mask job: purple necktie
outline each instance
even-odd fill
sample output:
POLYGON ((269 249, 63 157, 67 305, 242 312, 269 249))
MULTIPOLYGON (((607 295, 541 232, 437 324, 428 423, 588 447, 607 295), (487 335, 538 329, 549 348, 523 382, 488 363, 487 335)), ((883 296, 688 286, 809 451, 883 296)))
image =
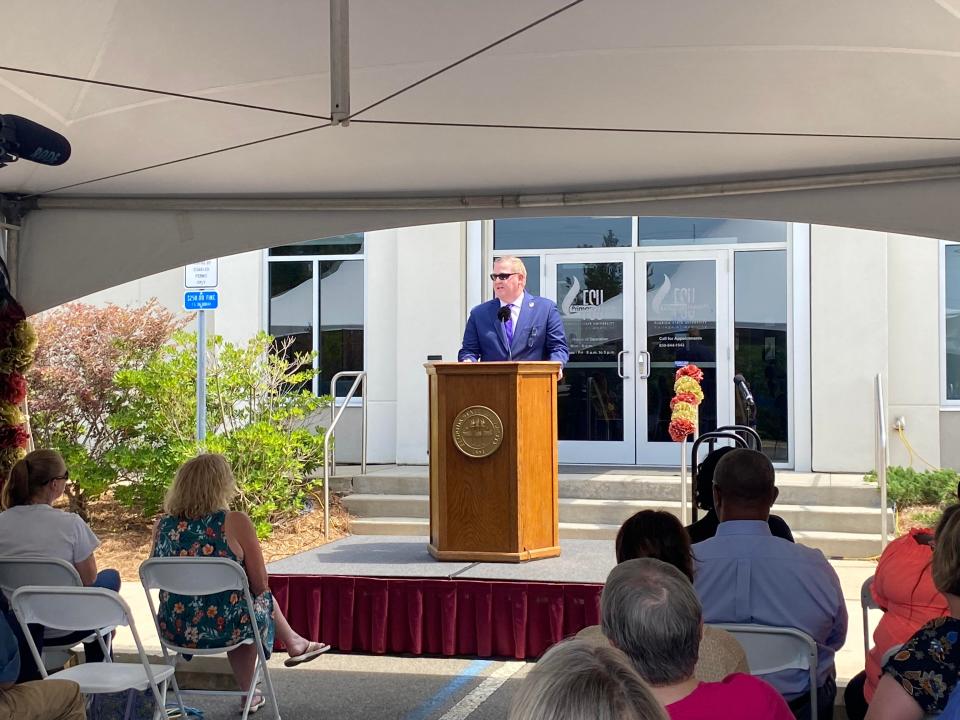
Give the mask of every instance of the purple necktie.
POLYGON ((512 345, 513 336, 514 330, 512 313, 512 309, 513 305, 509 304, 510 305, 504 306, 510 311, 510 315, 504 325, 505 332, 507 340, 508 347, 512 345))

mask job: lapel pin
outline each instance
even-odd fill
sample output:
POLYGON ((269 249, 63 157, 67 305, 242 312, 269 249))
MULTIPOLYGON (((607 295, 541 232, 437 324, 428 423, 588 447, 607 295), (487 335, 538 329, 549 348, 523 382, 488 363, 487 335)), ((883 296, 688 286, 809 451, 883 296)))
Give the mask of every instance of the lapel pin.
POLYGON ((531 308, 535 307, 534 306, 534 303, 535 302, 531 301, 528 306, 531 308))

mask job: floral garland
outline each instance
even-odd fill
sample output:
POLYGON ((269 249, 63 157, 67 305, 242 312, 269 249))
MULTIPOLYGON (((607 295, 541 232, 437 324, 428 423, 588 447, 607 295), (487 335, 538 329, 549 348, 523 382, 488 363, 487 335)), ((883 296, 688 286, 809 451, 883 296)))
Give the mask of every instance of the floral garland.
POLYGON ((24 456, 29 439, 25 418, 20 408, 26 396, 27 384, 24 373, 32 365, 37 344, 37 337, 31 325, 27 322, 24 310, 6 289, 2 288, 0 292, 0 487, 14 463, 24 456))
POLYGON ((672 413, 668 431, 672 440, 676 442, 681 442, 689 435, 695 432, 698 418, 698 407, 704 398, 700 383, 703 379, 703 372, 695 364, 689 364, 676 371, 674 390, 675 394, 670 403, 672 413))

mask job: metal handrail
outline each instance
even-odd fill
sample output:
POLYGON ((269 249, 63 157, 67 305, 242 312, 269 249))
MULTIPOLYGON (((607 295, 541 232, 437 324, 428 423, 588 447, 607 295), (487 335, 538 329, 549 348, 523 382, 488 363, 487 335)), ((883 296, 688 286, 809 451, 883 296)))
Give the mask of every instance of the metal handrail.
POLYGON ((888 537, 887 490, 887 466, 889 461, 886 417, 883 388, 882 375, 878 373, 876 377, 877 427, 875 455, 877 479, 880 492, 881 516, 881 550, 885 549, 888 537))
POLYGON ((354 396, 358 387, 362 387, 361 406, 361 473, 366 474, 367 440, 367 373, 363 371, 342 371, 335 374, 331 380, 331 393, 333 397, 333 407, 336 408, 336 382, 343 377, 356 377, 343 402, 325 433, 323 466, 324 472, 324 537, 329 539, 329 521, 330 517, 329 488, 331 464, 335 473, 336 464, 330 449, 330 442, 334 435, 336 427, 350 401, 354 396))

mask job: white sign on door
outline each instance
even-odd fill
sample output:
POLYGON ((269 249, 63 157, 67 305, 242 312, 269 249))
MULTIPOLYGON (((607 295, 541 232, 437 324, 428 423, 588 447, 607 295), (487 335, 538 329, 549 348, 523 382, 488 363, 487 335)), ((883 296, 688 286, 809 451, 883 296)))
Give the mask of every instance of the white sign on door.
POLYGON ((185 267, 185 279, 184 283, 186 288, 191 289, 215 288, 218 284, 218 261, 215 259, 190 264, 185 267))

